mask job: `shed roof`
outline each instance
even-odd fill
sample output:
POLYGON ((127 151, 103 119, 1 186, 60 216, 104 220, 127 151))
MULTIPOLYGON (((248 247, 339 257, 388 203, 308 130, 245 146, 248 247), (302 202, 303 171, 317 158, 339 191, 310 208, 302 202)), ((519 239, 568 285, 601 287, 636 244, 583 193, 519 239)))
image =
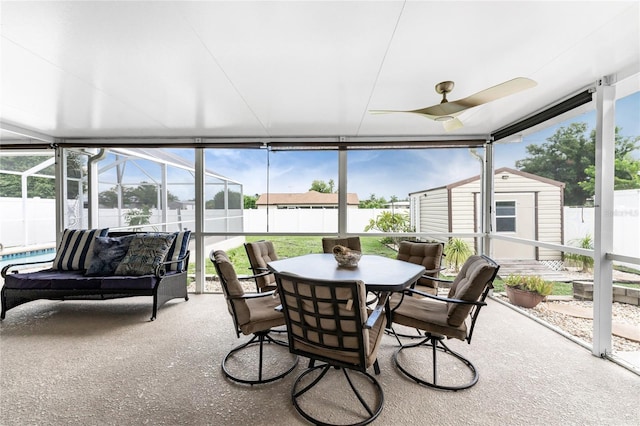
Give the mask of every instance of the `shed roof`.
MULTIPOLYGON (((503 167, 495 170, 494 175, 505 173, 508 173, 521 176, 529 179, 536 180, 542 183, 563 188, 565 187, 565 183, 548 178, 507 167, 503 167)), ((480 179, 480 175, 476 175, 476 176, 451 183, 447 185, 426 189, 409 193, 409 197, 414 194, 421 193, 438 189, 452 189, 456 187, 461 186, 480 179)))

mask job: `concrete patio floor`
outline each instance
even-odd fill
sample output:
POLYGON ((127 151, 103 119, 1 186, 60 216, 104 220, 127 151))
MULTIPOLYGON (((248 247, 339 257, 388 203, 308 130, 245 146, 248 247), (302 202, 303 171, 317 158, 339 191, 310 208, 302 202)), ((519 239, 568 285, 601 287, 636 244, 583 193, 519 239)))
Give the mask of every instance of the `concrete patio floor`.
MULTIPOLYGON (((290 391, 293 381, 306 365, 303 360, 292 374, 279 381, 263 386, 241 386, 225 380, 220 370, 220 362, 228 350, 248 338, 237 339, 222 294, 190 295, 190 301, 175 300, 161 308, 156 321, 148 322, 151 309, 149 297, 96 302, 32 302, 11 310, 0 324, 0 425, 118 425, 141 424, 170 425, 305 425, 290 403, 290 391)), ((458 392, 444 392, 422 387, 407 379, 397 371, 391 358, 398 345, 393 337, 384 335, 378 356, 382 371, 378 378, 385 392, 385 406, 375 425, 425 424, 584 425, 636 425, 640 416, 640 376, 610 361, 592 356, 588 350, 540 324, 493 300, 481 312, 472 344, 451 340, 450 346, 468 357, 476 366, 480 374, 479 382, 472 388, 458 392)), ((342 411, 324 401, 321 408, 337 420, 342 411)), ((430 364, 430 354, 425 350, 415 362, 430 364)), ((335 391, 338 396, 342 385, 336 381, 335 391)), ((281 354, 270 355, 274 363, 281 354)))

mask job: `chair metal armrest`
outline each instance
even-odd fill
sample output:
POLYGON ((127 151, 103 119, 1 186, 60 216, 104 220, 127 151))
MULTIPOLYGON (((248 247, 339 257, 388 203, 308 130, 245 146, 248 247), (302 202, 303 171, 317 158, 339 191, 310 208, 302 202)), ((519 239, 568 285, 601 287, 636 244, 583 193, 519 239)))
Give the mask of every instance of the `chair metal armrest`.
POLYGON ((266 272, 262 272, 257 274, 249 275, 241 275, 237 277, 242 280, 246 280, 253 279, 272 274, 273 273, 268 271, 266 272))
POLYGON ((388 293, 386 293, 379 297, 377 306, 374 309, 369 316, 366 322, 363 326, 363 328, 370 329, 373 327, 379 318, 384 312, 385 307, 388 297, 388 293))
POLYGON ((240 296, 230 296, 229 299, 237 300, 248 299, 258 298, 265 297, 271 297, 275 294, 275 290, 270 291, 261 293, 246 293, 240 296))
POLYGON ((446 269, 447 268, 434 268, 436 269, 431 269, 425 270, 425 272, 423 275, 424 278, 433 279, 437 278, 436 277, 426 276, 424 275, 431 273, 435 273, 440 272, 446 269))
POLYGON ((484 306, 488 305, 484 302, 472 301, 467 301, 459 299, 455 299, 431 294, 410 288, 405 290, 405 293, 416 294, 432 299, 444 302, 460 304, 470 304, 480 306, 484 306))
POLYGON ((428 278, 434 281, 445 283, 450 283, 450 284, 454 282, 454 280, 447 279, 436 277, 430 277, 428 278))

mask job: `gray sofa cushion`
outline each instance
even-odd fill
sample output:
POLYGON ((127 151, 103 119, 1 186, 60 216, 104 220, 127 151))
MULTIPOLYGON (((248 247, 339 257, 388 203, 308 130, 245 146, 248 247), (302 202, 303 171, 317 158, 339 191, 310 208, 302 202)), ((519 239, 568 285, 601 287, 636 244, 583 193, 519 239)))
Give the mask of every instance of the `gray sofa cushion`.
POLYGON ((126 255, 134 235, 129 235, 120 237, 98 237, 94 240, 93 249, 93 256, 85 275, 90 276, 102 276, 113 275, 121 261, 126 255))

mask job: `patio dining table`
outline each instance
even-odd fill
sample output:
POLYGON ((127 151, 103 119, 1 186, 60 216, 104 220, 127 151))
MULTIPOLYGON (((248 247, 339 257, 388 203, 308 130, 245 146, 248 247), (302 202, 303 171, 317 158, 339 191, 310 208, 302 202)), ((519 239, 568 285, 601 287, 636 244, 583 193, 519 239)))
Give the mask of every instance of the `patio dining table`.
POLYGON ((364 282, 367 290, 376 293, 401 291, 412 285, 426 271, 423 266, 377 255, 363 255, 357 266, 352 268, 338 266, 333 254, 308 254, 300 256, 268 262, 267 265, 272 272, 287 272, 314 279, 331 280, 360 280, 364 282))

